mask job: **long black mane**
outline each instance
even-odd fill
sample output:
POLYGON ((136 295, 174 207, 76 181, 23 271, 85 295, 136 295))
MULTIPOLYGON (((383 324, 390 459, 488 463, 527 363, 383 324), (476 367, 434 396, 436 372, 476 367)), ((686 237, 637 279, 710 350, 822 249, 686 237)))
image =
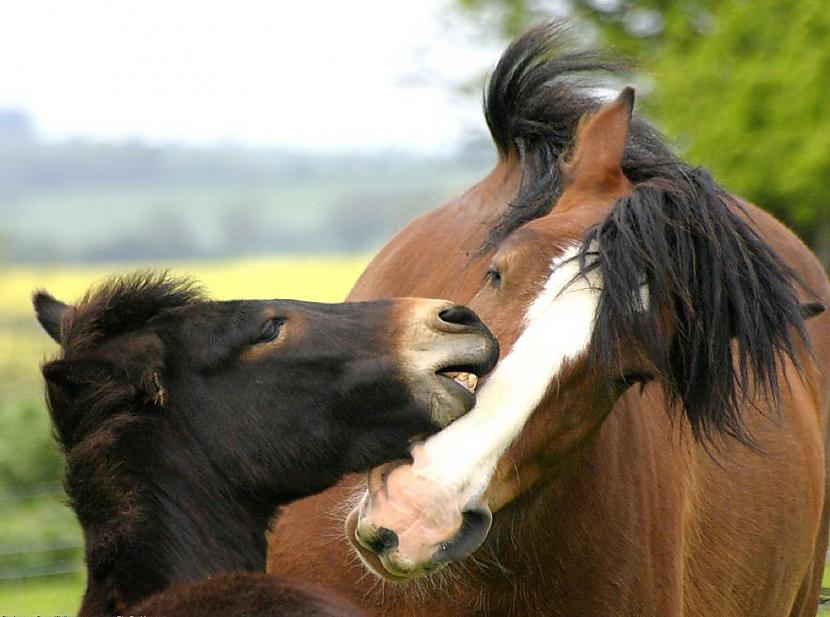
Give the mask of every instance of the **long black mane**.
MULTIPOLYGON (((778 401, 781 360, 789 359, 798 367, 796 341, 809 345, 796 288, 803 285, 758 233, 739 203, 712 179, 704 169, 692 167, 676 157, 649 123, 633 118, 622 169, 636 187, 633 194, 617 201, 610 215, 585 236, 580 257, 583 273, 598 268, 603 280, 591 350, 592 359, 610 368, 618 361, 621 341, 641 342, 657 379, 662 383, 670 404, 680 403, 696 437, 708 441, 717 435, 727 434, 749 445, 753 443, 741 419, 741 405, 758 394, 778 401), (645 285, 649 291, 647 301, 641 292, 645 285)), ((519 192, 499 223, 490 231, 485 248, 493 247, 520 226, 551 211, 563 185, 559 163, 574 139, 580 119, 599 108, 601 101, 586 87, 585 74, 619 71, 619 66, 596 52, 563 52, 567 35, 560 23, 535 28, 515 41, 505 52, 492 75, 485 96, 485 116, 496 145, 502 158, 516 157, 524 174, 519 192)))
POLYGON ((727 434, 746 444, 754 445, 742 422, 741 407, 759 396, 778 403, 781 362, 788 359, 801 369, 795 346, 798 339, 810 349, 798 295, 799 278, 758 234, 739 205, 716 184, 703 168, 692 169, 681 184, 658 179, 639 184, 632 194, 617 200, 610 215, 588 233, 582 246, 582 271, 598 269, 603 279, 591 348, 592 359, 606 366, 614 366, 622 341, 636 341, 641 345, 672 406, 681 404, 696 436, 710 441, 718 434, 727 434))

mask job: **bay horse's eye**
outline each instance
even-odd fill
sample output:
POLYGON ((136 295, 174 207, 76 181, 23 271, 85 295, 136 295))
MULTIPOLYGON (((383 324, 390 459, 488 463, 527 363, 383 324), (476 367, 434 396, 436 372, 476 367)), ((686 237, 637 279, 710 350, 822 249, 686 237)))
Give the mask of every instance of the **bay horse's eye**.
POLYGON ((627 389, 634 385, 639 384, 642 389, 650 381, 655 377, 647 373, 639 372, 634 372, 626 374, 615 380, 615 385, 623 389, 627 389))
POLYGON ((256 343, 266 343, 274 340, 279 336, 280 330, 284 320, 277 318, 269 320, 264 324, 260 333, 255 342, 256 343))
POLYGON ((495 289, 500 288, 502 281, 502 275, 498 270, 491 268, 486 272, 486 277, 490 285, 495 289))

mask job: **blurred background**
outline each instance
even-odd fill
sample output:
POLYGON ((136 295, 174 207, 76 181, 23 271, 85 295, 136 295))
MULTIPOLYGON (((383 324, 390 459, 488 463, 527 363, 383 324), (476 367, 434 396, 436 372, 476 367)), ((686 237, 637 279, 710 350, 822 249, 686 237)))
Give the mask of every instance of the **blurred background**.
POLYGON ((57 350, 33 320, 28 296, 40 286, 69 301, 102 276, 146 265, 169 267, 202 280, 215 297, 292 297, 336 301, 344 296, 374 250, 408 220, 475 183, 496 161, 480 112, 481 84, 508 40, 535 22, 553 17, 570 18, 579 44, 615 49, 640 70, 629 78, 637 86, 639 111, 652 118, 688 160, 708 166, 725 186, 775 213, 795 229, 827 265, 830 259, 830 14, 823 0, 507 0, 334 1, 134 2, 30 0, 4 3, 0 23, 0 505, 0 614, 74 614, 83 589, 81 536, 71 512, 63 505, 60 456, 53 445, 41 391, 38 363, 57 350))

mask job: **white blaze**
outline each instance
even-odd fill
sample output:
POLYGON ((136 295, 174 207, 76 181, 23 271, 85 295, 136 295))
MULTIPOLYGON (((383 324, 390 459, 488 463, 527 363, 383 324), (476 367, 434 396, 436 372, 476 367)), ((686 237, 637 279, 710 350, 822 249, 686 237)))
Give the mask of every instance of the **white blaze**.
POLYGON ((571 246, 553 260, 549 276, 541 292, 528 308, 524 319, 525 327, 509 352, 477 393, 477 403, 474 409, 415 449, 412 472, 467 501, 482 494, 488 485, 498 460, 518 435, 546 392, 551 381, 557 378, 565 362, 581 355, 586 349, 591 339, 600 292, 599 271, 593 270, 585 277, 579 276, 578 246, 571 246))

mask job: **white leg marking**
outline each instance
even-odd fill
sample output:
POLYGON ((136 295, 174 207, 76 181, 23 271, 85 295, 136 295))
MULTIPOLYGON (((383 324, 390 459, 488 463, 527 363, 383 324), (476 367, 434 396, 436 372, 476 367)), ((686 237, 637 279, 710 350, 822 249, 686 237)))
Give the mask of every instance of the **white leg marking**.
POLYGON ((579 246, 571 246, 553 261, 550 275, 541 292, 528 308, 525 318, 525 327, 508 354, 477 393, 477 404, 473 410, 428 440, 414 451, 413 473, 438 484, 462 498, 462 503, 480 495, 486 489, 498 460, 518 435, 546 392, 551 381, 556 378, 565 362, 582 354, 591 340, 600 291, 598 271, 591 271, 587 277, 574 278, 579 270, 578 260, 571 259, 579 252, 579 246))

